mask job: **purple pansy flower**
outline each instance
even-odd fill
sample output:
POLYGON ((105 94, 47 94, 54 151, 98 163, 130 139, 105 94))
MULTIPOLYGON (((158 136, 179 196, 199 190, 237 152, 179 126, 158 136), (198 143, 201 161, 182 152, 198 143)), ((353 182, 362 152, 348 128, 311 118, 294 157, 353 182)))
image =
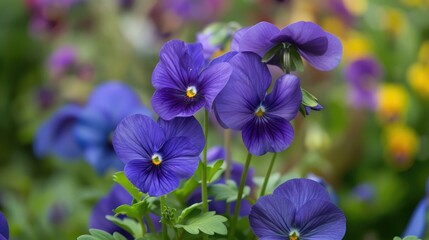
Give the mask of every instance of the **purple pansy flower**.
POLYGON ((343 239, 346 229, 346 220, 343 212, 330 201, 329 195, 323 186, 316 182, 308 179, 293 179, 284 183, 277 188, 272 195, 261 197, 252 208, 249 217, 250 226, 257 237, 262 240, 299 239, 338 240, 343 239))
POLYGON ((349 87, 349 101, 352 106, 359 108, 375 109, 377 104, 377 85, 379 81, 382 76, 382 70, 380 65, 377 60, 371 57, 366 57, 355 60, 349 66, 345 68, 344 72, 344 76, 348 83, 349 87))
MULTIPOLYGON (((207 159, 208 163, 212 163, 217 160, 226 158, 226 153, 224 147, 216 146, 209 149, 207 153, 207 159)), ((244 165, 233 161, 232 161, 230 178, 238 185, 239 185, 241 178, 242 173, 244 169, 244 165)), ((209 204, 209 208, 211 211, 215 211, 219 214, 224 214, 226 210, 226 201, 216 201, 213 199, 209 204)), ((242 199, 239 215, 241 216, 245 216, 249 215, 250 211, 251 205, 246 199, 242 199)), ((189 206, 190 204, 201 202, 201 188, 198 188, 190 197, 188 201, 189 206)), ((250 167, 248 170, 248 173, 246 177, 245 185, 250 187, 252 189, 254 188, 253 177, 254 173, 254 169, 250 167)), ((219 180, 211 184, 225 183, 225 176, 223 173, 219 180)), ((235 208, 235 201, 231 203, 230 211, 232 215, 235 208)))
POLYGON ((228 83, 218 96, 214 104, 215 110, 218 120, 223 127, 242 131, 242 135, 243 141, 249 152, 255 155, 262 155, 268 152, 280 152, 289 146, 293 139, 294 133, 293 128, 289 121, 295 118, 301 105, 302 97, 299 78, 289 73, 277 79, 270 94, 266 94, 271 82, 271 76, 266 65, 260 62, 260 57, 253 53, 238 53, 228 61, 235 68, 228 83))
POLYGON ((33 151, 37 157, 42 157, 49 154, 52 154, 64 159, 74 159, 82 156, 82 149, 76 140, 74 134, 74 129, 81 110, 81 106, 71 104, 63 107, 59 110, 37 130, 33 144, 33 151))
MULTIPOLYGON (((89 222, 89 228, 93 228, 103 230, 110 233, 118 232, 125 236, 129 239, 133 239, 130 234, 110 221, 106 219, 106 215, 110 215, 113 216, 114 214, 113 210, 121 205, 126 204, 131 204, 132 198, 130 194, 121 186, 116 184, 111 190, 108 195, 99 200, 97 204, 94 206, 89 222)), ((154 225, 156 231, 161 230, 161 224, 159 223, 160 217, 150 213, 150 217, 154 225)))
MULTIPOLYGON (((256 53, 262 57, 271 49, 283 45, 283 51, 296 51, 311 65, 317 69, 323 71, 329 71, 336 67, 340 62, 342 55, 342 45, 339 39, 333 35, 325 31, 319 26, 311 22, 300 21, 291 24, 280 30, 273 24, 266 22, 262 22, 250 27, 246 30, 240 31, 234 36, 234 47, 236 50, 238 42, 238 48, 240 52, 246 52, 248 51, 256 53)), ((277 63, 275 59, 272 63, 277 63)))
POLYGON ((137 114, 128 117, 121 121, 116 130, 113 139, 113 146, 119 158, 126 164, 124 170, 125 174, 130 181, 143 192, 153 196, 159 196, 164 195, 176 189, 179 185, 181 179, 189 178, 195 171, 200 160, 199 155, 203 150, 205 143, 204 135, 201 127, 197 120, 193 117, 183 118, 177 118, 167 121, 160 118, 157 122, 146 116, 137 114))
POLYGON ((412 235, 416 236, 422 239, 425 235, 427 224, 427 217, 429 209, 429 177, 427 180, 426 190, 426 194, 422 200, 419 203, 413 213, 407 227, 403 234, 403 237, 412 235))
POLYGON ((194 115, 200 109, 205 106, 210 112, 213 102, 218 93, 222 90, 228 80, 232 70, 228 63, 222 62, 215 64, 211 64, 206 68, 204 68, 205 62, 201 44, 186 44, 182 41, 176 40, 171 40, 164 45, 160 52, 160 61, 153 72, 152 79, 152 83, 156 90, 152 98, 152 104, 155 111, 161 118, 168 120, 178 117, 186 117, 194 115))
POLYGON ((109 168, 120 169, 124 166, 118 159, 113 149, 112 142, 112 136, 115 129, 121 120, 127 116, 137 113, 141 113, 147 115, 151 115, 150 111, 142 105, 139 97, 135 91, 125 84, 118 82, 112 81, 99 86, 92 92, 86 105, 82 110, 80 114, 74 130, 76 139, 83 148, 84 155, 87 161, 96 168, 99 173, 105 173, 109 168))
POLYGON ((6 217, 2 214, 4 213, 0 212, 0 240, 8 240, 9 238, 9 228, 8 223, 6 217))
POLYGON ((77 63, 77 56, 75 48, 71 46, 67 45, 68 46, 63 46, 55 50, 49 58, 47 64, 48 70, 51 76, 59 76, 64 74, 69 70, 74 67, 77 63))

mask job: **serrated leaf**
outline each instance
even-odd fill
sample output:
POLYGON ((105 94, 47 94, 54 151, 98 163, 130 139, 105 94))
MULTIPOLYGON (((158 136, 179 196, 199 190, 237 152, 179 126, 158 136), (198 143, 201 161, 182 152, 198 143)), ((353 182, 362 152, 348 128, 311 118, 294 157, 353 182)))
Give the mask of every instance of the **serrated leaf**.
POLYGON ((96 238, 98 240, 113 240, 113 236, 109 233, 102 230, 96 229, 89 229, 90 234, 96 238))
POLYGON ((86 234, 87 235, 83 235, 77 238, 77 240, 115 240, 113 236, 109 233, 102 230, 96 229, 89 229, 89 231, 90 235, 86 234))
POLYGON ((132 219, 127 218, 121 219, 117 217, 107 215, 106 218, 108 220, 125 230, 132 235, 132 236, 137 237, 142 235, 142 232, 140 224, 136 221, 132 219))
MULTIPOLYGON (((224 200, 227 202, 232 202, 237 200, 238 193, 238 189, 236 184, 235 182, 231 180, 227 180, 225 184, 214 184, 209 186, 208 189, 208 193, 210 196, 214 196, 215 200, 224 200)), ((242 198, 244 198, 249 195, 250 191, 250 187, 246 186, 245 185, 243 192, 242 198)))
POLYGON ((316 107, 318 104, 318 99, 310 93, 304 89, 302 88, 301 87, 302 97, 302 104, 309 107, 316 107))
POLYGON ((192 204, 191 206, 190 206, 184 209, 183 210, 178 218, 178 220, 176 220, 180 223, 183 219, 185 219, 188 214, 192 212, 192 211, 198 207, 203 205, 203 203, 201 202, 199 203, 192 204))
POLYGON ((176 224, 175 227, 179 228, 183 228, 189 233, 194 235, 199 233, 200 231, 204 233, 209 235, 213 235, 216 233, 222 235, 227 235, 227 227, 222 223, 227 221, 226 217, 219 215, 215 215, 215 211, 211 211, 195 217, 188 220, 186 224, 176 224))
POLYGON ((422 240, 416 236, 407 236, 403 238, 401 238, 397 236, 392 239, 394 240, 422 240))
POLYGON ((98 239, 93 236, 89 235, 83 235, 81 236, 80 236, 76 239, 79 240, 96 240, 98 239))
POLYGON ((136 187, 131 183, 125 175, 123 171, 119 172, 116 172, 113 176, 113 181, 114 181, 121 185, 136 201, 139 201, 143 198, 144 194, 136 187))

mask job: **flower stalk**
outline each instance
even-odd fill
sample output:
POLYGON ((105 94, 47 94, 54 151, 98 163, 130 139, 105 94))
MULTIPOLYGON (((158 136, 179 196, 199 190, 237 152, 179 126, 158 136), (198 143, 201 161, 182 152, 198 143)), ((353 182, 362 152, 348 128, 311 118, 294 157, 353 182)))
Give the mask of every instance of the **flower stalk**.
POLYGON ((234 239, 235 231, 236 226, 240 209, 241 201, 245 184, 248 171, 250 164, 251 159, 253 155, 249 152, 247 156, 243 172, 241 176, 241 178, 237 196, 237 199, 234 212, 233 218, 232 218, 229 232, 228 239, 230 240, 234 239))
POLYGON ((264 196, 267 185, 269 180, 274 163, 277 156, 277 155, 276 151, 272 156, 269 167, 268 168, 263 184, 261 188, 260 197, 264 196))

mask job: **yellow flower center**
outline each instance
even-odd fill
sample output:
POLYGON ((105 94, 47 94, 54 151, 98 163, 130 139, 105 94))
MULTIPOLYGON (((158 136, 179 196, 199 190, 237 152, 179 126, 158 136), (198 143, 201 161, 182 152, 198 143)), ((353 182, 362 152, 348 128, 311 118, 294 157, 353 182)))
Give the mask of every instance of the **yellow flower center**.
POLYGON ((289 240, 299 240, 299 233, 296 231, 292 231, 289 235, 289 240))
POLYGON ((266 110, 264 106, 260 105, 262 106, 260 106, 256 109, 255 114, 257 117, 261 117, 265 114, 266 110))
POLYGON ((187 97, 191 98, 195 97, 197 93, 197 89, 193 86, 191 86, 187 88, 186 93, 187 97))
POLYGON ((161 156, 158 154, 154 154, 151 159, 152 159, 152 163, 157 166, 161 164, 162 160, 161 156))

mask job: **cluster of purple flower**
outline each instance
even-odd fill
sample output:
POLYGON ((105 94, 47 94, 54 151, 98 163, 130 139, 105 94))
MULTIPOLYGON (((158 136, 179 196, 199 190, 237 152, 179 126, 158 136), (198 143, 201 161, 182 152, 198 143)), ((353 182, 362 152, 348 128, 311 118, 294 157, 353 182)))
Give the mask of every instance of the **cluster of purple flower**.
MULTIPOLYGON (((244 144, 251 154, 260 156, 270 152, 280 152, 290 146, 294 133, 291 123, 302 107, 303 97, 299 78, 289 72, 298 69, 302 57, 319 70, 330 70, 337 66, 341 58, 342 46, 338 39, 315 24, 307 22, 294 23, 281 30, 264 21, 252 27, 242 29, 235 34, 231 51, 207 63, 204 56, 202 44, 188 44, 178 40, 173 40, 166 43, 160 51, 160 60, 152 75, 152 83, 156 90, 152 99, 153 108, 160 117, 157 124, 148 117, 137 115, 127 117, 118 125, 113 138, 113 146, 120 159, 125 163, 125 174, 129 180, 143 192, 153 196, 162 196, 178 188, 181 179, 186 179, 193 175, 199 163, 199 156, 205 145, 204 135, 200 126, 193 116, 202 108, 210 112, 213 108, 219 123, 225 128, 241 131, 244 144), (275 81, 272 92, 266 93, 272 84, 272 78, 266 63, 280 66, 287 73, 275 81)), ((345 218, 341 211, 331 202, 328 194, 322 186, 308 180, 295 180, 280 186, 273 196, 262 197, 252 209, 250 216, 251 225, 257 236, 263 239, 283 238, 287 236, 316 237, 320 239, 341 239, 345 232, 345 218), (286 194, 287 200, 281 199, 282 194, 286 194)), ((320 105, 304 105, 304 107, 320 109, 320 105)))
MULTIPOLYGON (((269 23, 263 22, 236 32, 232 40, 231 51, 208 62, 202 43, 186 43, 177 39, 167 42, 160 51, 160 60, 152 74, 152 83, 155 89, 152 99, 153 110, 161 117, 156 121, 151 118, 147 109, 142 106, 137 95, 126 86, 119 83, 108 83, 98 88, 92 93, 86 106, 68 105, 58 112, 38 130, 35 143, 35 151, 39 156, 50 152, 63 157, 85 156, 100 172, 104 172, 110 167, 122 168, 116 156, 124 163, 124 173, 130 182, 142 192, 151 196, 160 197, 170 193, 180 187, 180 182, 193 176, 200 163, 200 155, 203 151, 202 171, 207 171, 207 135, 193 115, 204 107, 206 114, 213 110, 218 121, 223 128, 241 131, 243 141, 249 153, 246 165, 232 165, 231 170, 238 172, 233 179, 239 186, 237 199, 241 200, 244 184, 253 185, 247 175, 251 155, 261 156, 269 152, 278 153, 289 147, 294 137, 294 130, 291 122, 299 112, 308 115, 309 111, 322 109, 316 98, 301 88, 299 78, 290 72, 304 69, 301 57, 318 70, 326 71, 338 66, 342 53, 342 45, 336 37, 310 22, 296 22, 281 30, 269 23), (267 63, 281 68, 286 73, 273 82, 267 63)), ((273 195, 261 197, 250 211, 250 204, 246 201, 237 201, 231 225, 230 239, 234 237, 234 226, 238 215, 249 215, 250 224, 255 234, 261 239, 305 239, 341 239, 345 232, 345 216, 330 200, 329 195, 323 186, 310 180, 298 179, 285 183, 276 189, 273 195), (241 202, 245 207, 240 210, 241 202)), ((98 204, 96 211, 106 215, 106 208, 113 208, 120 204, 133 201, 130 196, 118 196, 122 190, 115 187, 111 194, 98 204)), ((202 201, 207 204, 206 179, 202 173, 202 201)), ((97 227, 98 218, 96 213, 91 220, 91 225, 97 227)), ((217 183, 226 182, 223 176, 217 183)), ((214 202, 210 207, 216 209, 214 202)))

